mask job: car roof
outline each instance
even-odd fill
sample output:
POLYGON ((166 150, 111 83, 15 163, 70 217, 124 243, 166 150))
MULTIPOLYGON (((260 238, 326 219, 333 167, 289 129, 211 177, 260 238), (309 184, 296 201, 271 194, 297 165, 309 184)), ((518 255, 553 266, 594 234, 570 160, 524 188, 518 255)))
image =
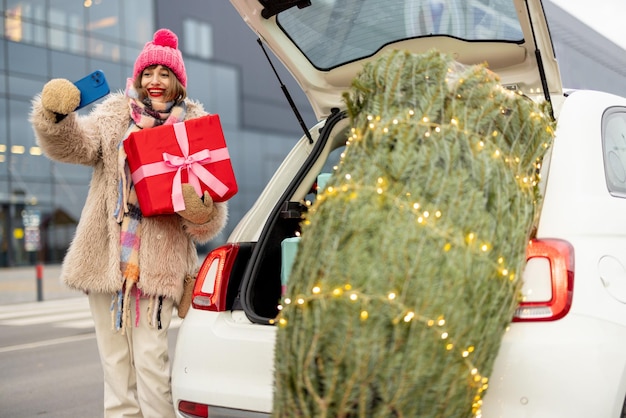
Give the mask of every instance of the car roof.
POLYGON ((295 78, 308 98, 319 120, 327 117, 333 108, 344 108, 342 93, 347 91, 364 64, 375 59, 389 49, 402 49, 421 54, 434 49, 450 54, 460 63, 470 65, 483 63, 500 76, 502 84, 511 89, 520 91, 537 101, 551 100, 556 112, 562 98, 562 87, 559 70, 541 0, 280 0, 230 0, 248 25, 282 62, 295 78))

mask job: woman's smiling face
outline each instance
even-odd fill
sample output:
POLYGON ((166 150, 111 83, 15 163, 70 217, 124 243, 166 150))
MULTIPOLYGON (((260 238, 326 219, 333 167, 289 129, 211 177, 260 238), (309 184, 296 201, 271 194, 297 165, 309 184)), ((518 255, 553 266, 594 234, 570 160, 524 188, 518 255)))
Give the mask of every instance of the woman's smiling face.
POLYGON ((141 85, 146 91, 150 99, 154 102, 165 102, 170 84, 172 75, 167 67, 160 65, 149 67, 143 70, 141 77, 141 85))

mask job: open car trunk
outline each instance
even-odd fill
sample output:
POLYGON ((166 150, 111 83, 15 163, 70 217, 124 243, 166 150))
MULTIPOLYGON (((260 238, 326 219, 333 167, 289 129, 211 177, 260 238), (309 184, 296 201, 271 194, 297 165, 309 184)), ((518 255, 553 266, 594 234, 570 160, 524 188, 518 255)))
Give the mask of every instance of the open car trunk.
POLYGON ((319 120, 326 122, 307 159, 297 172, 280 174, 293 176, 293 180, 273 208, 255 246, 241 283, 237 308, 241 307, 252 322, 270 324, 277 314, 285 276, 291 261, 283 257, 283 252, 290 254, 288 242, 299 234, 302 213, 315 198, 315 186, 319 175, 332 172, 332 166, 338 159, 338 150, 344 146, 349 128, 342 96, 364 65, 375 60, 390 49, 400 49, 415 53, 423 53, 435 49, 451 55, 456 61, 466 65, 486 63, 489 69, 498 74, 504 88, 520 92, 536 101, 551 101, 554 115, 558 115, 563 99, 561 81, 541 0, 326 0, 231 0, 233 5, 252 29, 290 71, 308 98, 319 120))

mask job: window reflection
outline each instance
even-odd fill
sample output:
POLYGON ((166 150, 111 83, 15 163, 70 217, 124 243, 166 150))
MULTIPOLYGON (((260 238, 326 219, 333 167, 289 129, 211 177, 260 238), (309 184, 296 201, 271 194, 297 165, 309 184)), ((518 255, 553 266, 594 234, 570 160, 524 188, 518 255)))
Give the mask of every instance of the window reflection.
POLYGON ((626 112, 622 109, 614 109, 606 112, 603 122, 603 133, 602 137, 603 141, 605 175, 609 192, 614 196, 626 198, 626 112))
POLYGON ((126 61, 131 62, 133 58, 127 58, 121 51, 125 48, 140 50, 144 43, 150 39, 154 30, 153 19, 153 0, 135 0, 131 2, 119 0, 24 0, 6 0, 3 23, 4 36, 11 41, 48 47, 52 49, 106 59, 116 62, 126 61))
POLYGON ((41 45, 45 44, 45 31, 41 24, 45 21, 45 10, 43 4, 31 4, 27 2, 8 1, 5 16, 5 36, 9 39, 18 42, 26 42, 41 45))
POLYGON ((104 2, 96 0, 89 7, 85 7, 87 14, 87 21, 86 30, 91 33, 117 38, 121 38, 121 31, 119 21, 120 11, 119 0, 108 0, 104 2))

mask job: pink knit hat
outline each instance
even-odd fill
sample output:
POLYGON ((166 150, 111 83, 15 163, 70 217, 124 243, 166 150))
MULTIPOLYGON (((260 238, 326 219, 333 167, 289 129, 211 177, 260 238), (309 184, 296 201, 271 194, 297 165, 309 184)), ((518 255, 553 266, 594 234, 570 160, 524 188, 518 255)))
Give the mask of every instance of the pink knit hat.
POLYGON ((152 65, 162 65, 168 67, 176 76, 182 85, 186 87, 187 81, 187 77, 182 55, 178 47, 178 38, 175 33, 167 29, 159 29, 154 33, 153 40, 146 43, 142 51, 139 55, 134 64, 133 79, 136 79, 137 75, 146 68, 152 65))

